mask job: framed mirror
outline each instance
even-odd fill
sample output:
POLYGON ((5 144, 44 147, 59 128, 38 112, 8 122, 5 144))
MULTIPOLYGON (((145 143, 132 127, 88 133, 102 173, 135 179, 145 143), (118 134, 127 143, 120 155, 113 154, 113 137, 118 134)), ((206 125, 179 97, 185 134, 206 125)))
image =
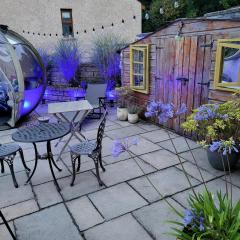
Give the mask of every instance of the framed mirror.
POLYGON ((238 39, 222 39, 218 40, 216 57, 214 83, 215 88, 220 89, 227 91, 231 91, 240 90, 240 38, 238 39))

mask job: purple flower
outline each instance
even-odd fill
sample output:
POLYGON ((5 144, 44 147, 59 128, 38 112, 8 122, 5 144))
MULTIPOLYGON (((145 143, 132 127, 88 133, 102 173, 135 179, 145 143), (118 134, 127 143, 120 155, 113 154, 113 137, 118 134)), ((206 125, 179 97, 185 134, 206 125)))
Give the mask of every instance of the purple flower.
POLYGON ((218 151, 221 146, 221 141, 213 141, 211 145, 210 143, 209 150, 212 152, 218 151))
POLYGON ((216 118, 224 119, 224 120, 228 118, 228 115, 226 114, 223 115, 218 113, 217 110, 218 112, 219 105, 215 104, 216 105, 203 105, 199 107, 197 112, 194 118, 194 120, 199 121, 210 120, 216 118))
POLYGON ((145 112, 145 117, 148 117, 146 118, 157 116, 159 111, 159 104, 157 102, 153 101, 151 102, 147 105, 147 112, 145 112))
POLYGON ((137 137, 132 139, 131 140, 127 138, 126 138, 123 140, 115 140, 113 145, 112 154, 113 157, 118 157, 120 154, 129 150, 131 146, 136 145, 138 145, 139 141, 139 140, 137 137))
POLYGON ((199 229, 200 231, 204 231, 204 224, 203 226, 204 221, 204 217, 200 217, 199 220, 199 229))
POLYGON ((177 117, 178 116, 186 113, 188 109, 187 108, 186 104, 182 104, 178 109, 176 112, 177 117))
POLYGON ((191 224, 195 217, 194 213, 190 210, 186 209, 185 211, 185 215, 183 220, 184 224, 184 226, 187 226, 191 224))

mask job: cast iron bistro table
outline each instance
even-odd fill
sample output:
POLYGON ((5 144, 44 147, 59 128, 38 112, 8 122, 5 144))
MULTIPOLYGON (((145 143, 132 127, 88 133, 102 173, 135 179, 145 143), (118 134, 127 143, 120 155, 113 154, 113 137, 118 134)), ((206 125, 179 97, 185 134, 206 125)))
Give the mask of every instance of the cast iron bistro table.
POLYGON ((49 163, 49 165, 54 182, 58 191, 60 191, 60 188, 58 184, 54 173, 53 166, 59 171, 63 170, 59 168, 55 162, 53 156, 51 148, 51 141, 61 138, 70 133, 71 129, 69 124, 65 123, 40 123, 37 125, 25 127, 24 127, 20 129, 12 135, 12 139, 15 141, 25 143, 32 143, 34 147, 35 153, 35 163, 34 168, 26 183, 30 181, 34 174, 36 170, 38 161, 40 159, 47 159, 49 163), (41 143, 42 142, 46 142, 47 148, 47 154, 41 155, 38 152, 37 147, 37 143, 41 143))

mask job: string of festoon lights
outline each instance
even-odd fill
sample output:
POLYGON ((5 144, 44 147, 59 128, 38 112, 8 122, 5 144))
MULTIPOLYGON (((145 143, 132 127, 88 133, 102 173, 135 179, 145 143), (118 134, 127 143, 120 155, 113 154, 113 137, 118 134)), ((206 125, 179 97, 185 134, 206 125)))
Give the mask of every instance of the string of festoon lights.
MULTIPOLYGON (((89 29, 85 29, 83 28, 82 30, 74 31, 74 35, 78 35, 82 33, 86 34, 91 33, 93 33, 97 31, 102 31, 107 30, 111 28, 120 26, 130 21, 123 18, 118 22, 116 23, 113 22, 110 24, 95 25, 91 28, 89 29)), ((31 31, 23 29, 22 32, 23 34, 27 34, 35 36, 53 37, 57 37, 65 35, 63 34, 55 33, 51 33, 35 31, 31 31)), ((134 16, 133 14, 132 19, 134 22, 137 18, 137 16, 135 15, 134 16)))

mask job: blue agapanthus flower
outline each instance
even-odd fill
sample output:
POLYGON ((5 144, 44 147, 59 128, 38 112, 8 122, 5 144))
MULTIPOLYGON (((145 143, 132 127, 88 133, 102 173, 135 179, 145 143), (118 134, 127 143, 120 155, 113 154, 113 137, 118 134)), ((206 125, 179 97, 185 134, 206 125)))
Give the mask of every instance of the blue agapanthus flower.
POLYGON ((215 104, 213 105, 203 105, 199 107, 197 112, 194 118, 194 120, 198 121, 209 120, 217 118, 226 119, 228 118, 228 115, 226 114, 223 115, 218 113, 218 111, 219 105, 215 104))
POLYGON ((222 152, 223 155, 231 154, 234 150, 234 152, 239 152, 239 151, 235 143, 236 142, 232 140, 228 140, 231 141, 231 145, 226 145, 224 141, 222 140, 219 141, 213 141, 212 144, 209 145, 209 150, 212 152, 219 151, 217 152, 222 152))
POLYGON ((112 154, 113 157, 118 157, 120 154, 129 150, 131 146, 136 145, 138 145, 139 141, 139 139, 138 138, 128 139, 130 138, 126 138, 122 140, 115 140, 113 145, 112 154))
POLYGON ((150 117, 157 117, 159 121, 160 124, 165 123, 170 119, 171 119, 182 114, 186 113, 187 109, 186 105, 184 104, 182 104, 176 112, 175 114, 175 108, 173 104, 171 103, 164 103, 152 101, 152 102, 149 103, 147 107, 147 111, 145 113, 145 117, 149 118, 150 117))
POLYGON ((199 231, 204 231, 204 218, 202 212, 199 214, 195 214, 192 210, 186 209, 185 212, 184 219, 183 217, 183 222, 185 227, 190 226, 192 230, 193 229, 196 227, 198 227, 199 231))

